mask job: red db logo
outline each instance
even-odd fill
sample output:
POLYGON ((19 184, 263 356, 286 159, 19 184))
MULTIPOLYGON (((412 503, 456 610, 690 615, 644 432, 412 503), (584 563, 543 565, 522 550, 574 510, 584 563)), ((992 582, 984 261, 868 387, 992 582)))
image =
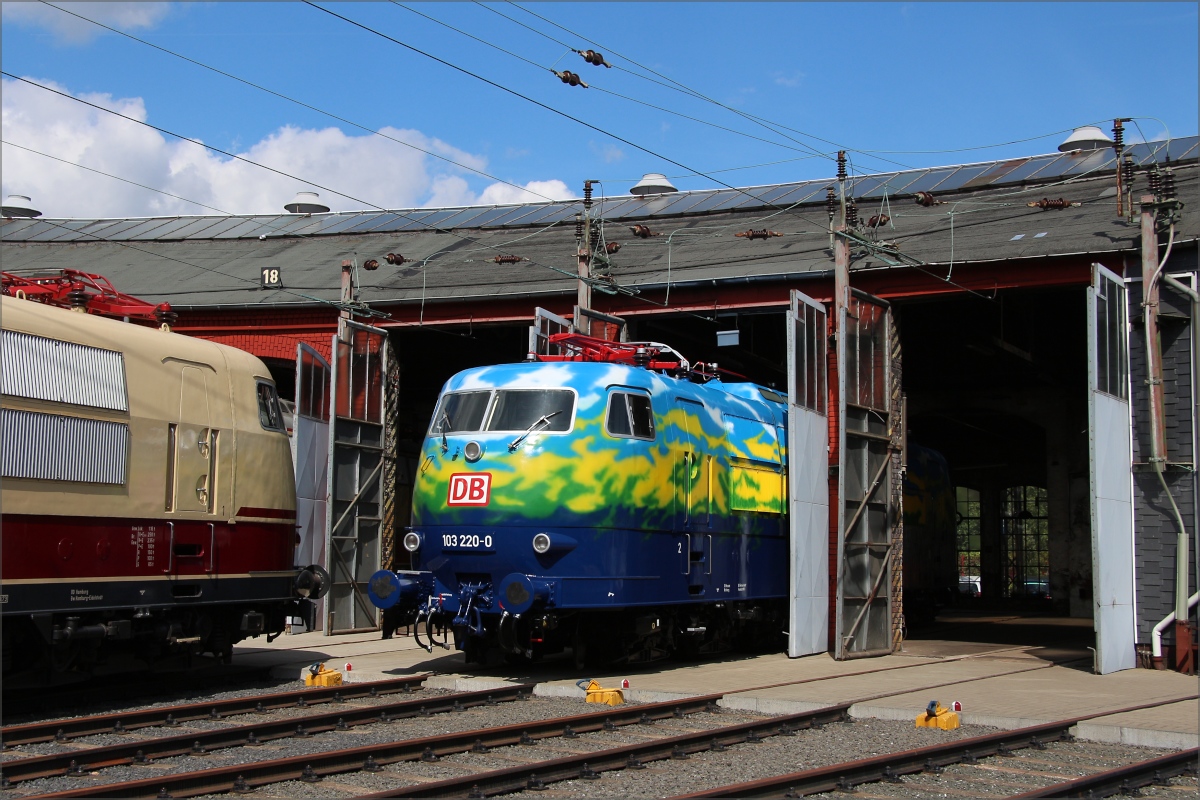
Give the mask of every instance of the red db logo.
POLYGON ((447 505, 452 506, 486 506, 490 501, 491 473, 462 473, 450 475, 447 505))

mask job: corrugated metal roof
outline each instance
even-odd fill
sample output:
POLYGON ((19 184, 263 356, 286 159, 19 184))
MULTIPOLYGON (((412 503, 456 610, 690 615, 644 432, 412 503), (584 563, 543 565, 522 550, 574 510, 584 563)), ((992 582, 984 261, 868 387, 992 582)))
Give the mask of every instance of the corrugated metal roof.
MULTIPOLYGON (((301 236, 305 237, 429 230, 479 229, 543 226, 573 218, 581 201, 496 206, 345 212, 312 215, 188 216, 107 220, 17 219, 4 221, 2 240, 12 242, 80 242, 105 240, 158 242, 221 239, 251 239, 301 236)), ((948 192, 1056 179, 1116 168, 1112 149, 1095 151, 1048 154, 1015 159, 869 175, 850 179, 847 190, 856 198, 867 199, 908 195, 921 191, 948 192)), ((593 210, 609 221, 639 220, 654 216, 760 210, 822 202, 833 178, 737 189, 704 190, 643 197, 621 196, 598 201, 593 210)), ((1126 148, 1137 164, 1196 159, 1199 137, 1193 136, 1162 142, 1142 143, 1126 148)))

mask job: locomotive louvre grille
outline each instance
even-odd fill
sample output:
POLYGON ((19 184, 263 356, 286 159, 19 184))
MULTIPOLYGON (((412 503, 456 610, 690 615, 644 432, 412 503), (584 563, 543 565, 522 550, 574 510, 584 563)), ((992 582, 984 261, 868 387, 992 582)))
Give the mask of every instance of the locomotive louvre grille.
POLYGON ((124 412, 128 411, 123 353, 8 330, 4 330, 2 344, 2 394, 16 397, 65 403, 124 412))
POLYGON ((0 474, 7 478, 24 478, 108 484, 125 484, 130 429, 124 423, 80 418, 10 409, 4 408, 2 412, 2 441, 0 445, 0 474))

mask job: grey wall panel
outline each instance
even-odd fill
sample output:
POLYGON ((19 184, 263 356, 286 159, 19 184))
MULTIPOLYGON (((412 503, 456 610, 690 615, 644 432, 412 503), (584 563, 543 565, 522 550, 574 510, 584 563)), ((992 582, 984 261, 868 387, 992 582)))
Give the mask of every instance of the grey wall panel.
POLYGON ((25 411, 5 408, 0 421, 0 473, 4 477, 109 484, 125 484, 129 441, 129 427, 123 423, 25 411))
POLYGON ((121 411, 128 410, 123 353, 12 331, 4 330, 2 342, 2 380, 3 394, 18 397, 67 403, 90 407, 121 411))

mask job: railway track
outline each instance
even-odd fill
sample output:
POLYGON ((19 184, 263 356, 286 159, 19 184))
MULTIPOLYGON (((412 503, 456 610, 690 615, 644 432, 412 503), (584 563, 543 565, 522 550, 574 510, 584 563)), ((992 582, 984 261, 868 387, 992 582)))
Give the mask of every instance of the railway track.
POLYGON ((327 687, 311 687, 261 695, 151 708, 138 711, 130 711, 0 727, 0 737, 5 747, 42 742, 57 741, 106 733, 123 733, 140 728, 160 726, 171 727, 186 721, 202 719, 218 719, 228 716, 325 703, 334 703, 361 697, 372 697, 400 692, 409 692, 421 686, 428 676, 419 675, 383 681, 327 687))
MULTIPOLYGON (((671 789, 645 796, 675 795, 706 758, 751 761, 770 750, 804 752, 823 737, 837 737, 872 724, 833 725, 847 720, 851 702, 791 715, 768 717, 725 711, 715 715, 720 694, 650 704, 591 708, 591 713, 538 718, 507 725, 492 724, 485 718, 529 693, 530 686, 377 703, 367 708, 327 698, 339 707, 319 713, 134 742, 88 746, 86 750, 10 760, 3 764, 5 784, 23 797, 179 797, 255 791, 287 797, 317 791, 323 796, 413 797, 479 797, 541 789, 568 780, 559 796, 622 797, 616 783, 597 781, 603 774, 656 775, 671 789), (241 763, 220 763, 224 754, 250 745, 308 740, 320 751, 277 758, 237 758, 241 763), (488 724, 447 733, 429 733, 437 716, 469 723, 467 709, 488 724), (426 733, 397 738, 411 731, 378 723, 403 719, 426 723, 426 733), (347 738, 369 728, 384 737, 370 744, 346 748, 347 738), (59 776, 44 784, 27 783, 47 776, 59 776), (191 765, 212 760, 203 770, 191 765), (113 775, 99 770, 115 766, 113 775)), ((914 797, 922 787, 936 792, 954 782, 948 794, 1004 796, 1031 789, 1063 793, 1031 796, 1103 796, 1114 786, 1132 788, 1166 780, 1196 761, 1196 753, 1176 754, 1139 773, 1130 765, 1112 779, 1070 794, 1078 768, 1064 769, 1088 761, 1079 748, 1111 746, 1070 744, 1069 730, 1078 722, 1118 711, 995 733, 806 770, 744 782, 677 797, 796 797, 831 791, 858 791, 861 797, 914 797), (979 791, 964 790, 962 772, 976 771, 979 791)), ((257 711, 258 697, 242 701, 257 711)), ((211 713, 194 718, 210 725, 211 713)), ((1112 763, 1091 770, 1105 773, 1112 763)), ((297 715, 294 698, 287 710, 297 715)), ((555 701, 576 708, 575 701, 555 701)))

